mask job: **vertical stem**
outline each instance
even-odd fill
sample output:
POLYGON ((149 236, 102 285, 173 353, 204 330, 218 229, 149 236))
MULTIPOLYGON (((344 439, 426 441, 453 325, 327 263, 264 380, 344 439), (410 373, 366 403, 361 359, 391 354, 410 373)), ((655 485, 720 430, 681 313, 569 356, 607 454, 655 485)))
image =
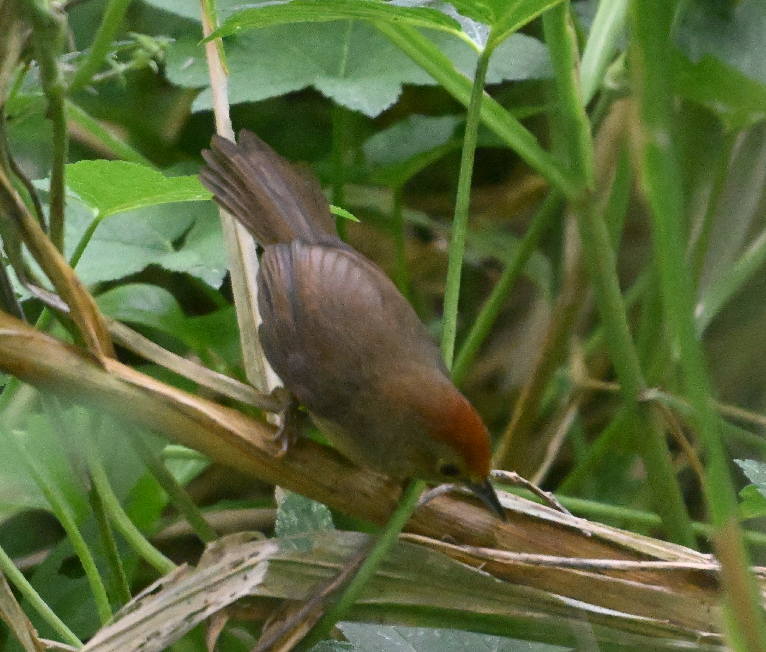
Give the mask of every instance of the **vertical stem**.
MULTIPOLYGON (((488 96, 483 98, 481 109, 481 121, 530 165, 568 198, 577 193, 577 185, 568 172, 551 154, 543 149, 532 134, 515 118, 493 98, 488 96)), ((468 78, 456 70, 453 62, 430 40, 411 26, 380 21, 374 27, 387 37, 434 79, 459 102, 466 106, 470 105, 474 87, 468 78)))
MULTIPOLYGON (((229 266, 246 377, 251 384, 261 391, 269 392, 279 383, 276 376, 270 368, 261 347, 257 325, 260 321, 257 305, 257 276, 259 265, 253 240, 244 227, 225 211, 219 209, 226 248, 229 261, 229 266)), ((205 51, 211 85, 217 134, 234 142, 235 138, 231 121, 228 100, 228 81, 221 38, 205 43, 205 51)), ((216 15, 214 0, 201 0, 203 37, 208 37, 216 27, 216 15)))
POLYGON ((577 80, 576 41, 569 22, 569 2, 563 2, 543 14, 544 34, 551 54, 560 106, 558 115, 567 158, 581 184, 580 197, 572 204, 577 216, 584 257, 593 286, 600 317, 604 324, 610 356, 621 386, 621 393, 627 409, 641 427, 632 441, 644 461, 648 480, 653 488, 655 507, 661 516, 668 535, 675 541, 689 547, 695 547, 696 541, 674 470, 663 432, 652 417, 649 407, 640 402, 640 394, 646 387, 636 347, 633 342, 616 270, 616 260, 609 233, 592 191, 595 176, 592 141, 589 124, 580 95, 577 80))
POLYGON ((51 174, 49 206, 50 210, 50 239, 59 251, 63 251, 65 202, 65 168, 68 152, 68 139, 65 110, 66 85, 59 67, 58 58, 63 51, 66 35, 66 17, 52 6, 47 5, 37 0, 30 0, 26 5, 33 28, 33 40, 35 55, 39 65, 42 84, 48 103, 48 115, 53 125, 53 156, 51 174))
POLYGON ((611 60, 617 48, 617 41, 624 31, 627 17, 627 10, 628 0, 600 0, 597 12, 594 19, 583 54, 580 69, 583 104, 587 105, 596 93, 611 60))
POLYGON ((696 240, 693 241, 689 252, 693 273, 693 278, 698 282, 701 277, 708 248, 713 224, 717 208, 725 187, 734 146, 737 140, 738 132, 728 131, 724 135, 724 141, 716 163, 713 181, 709 199, 696 240))
POLYGON ((331 628, 345 616, 359 597, 380 566, 389 551, 397 541, 402 530, 417 506, 418 500, 425 487, 426 483, 420 480, 411 480, 407 486, 400 500, 397 508, 388 521, 379 535, 372 550, 349 583, 340 599, 328 609, 324 616, 319 620, 302 644, 301 649, 306 650, 327 636, 331 628))
POLYGON ((27 450, 21 433, 3 433, 3 437, 13 443, 31 475, 50 505, 52 510, 64 529, 76 554, 81 562, 93 594, 99 615, 102 624, 107 622, 112 616, 107 594, 93 557, 84 539, 77 526, 74 515, 69 505, 59 491, 48 479, 36 461, 27 450))
POLYGON ((91 45, 87 57, 75 74, 70 86, 70 92, 78 90, 89 83, 104 62, 114 38, 123 21, 126 12, 132 0, 109 0, 100 25, 91 45))
POLYGON ((140 557, 153 567, 161 574, 167 574, 175 569, 176 565, 149 542, 126 514, 112 488, 103 465, 91 440, 84 443, 88 448, 88 459, 89 471, 96 491, 98 491, 105 508, 116 528, 140 557))
POLYGON ((122 607, 131 600, 130 588, 117 547, 115 538, 101 497, 97 489, 91 488, 89 495, 89 501, 97 524, 106 562, 111 571, 112 579, 112 600, 117 603, 118 607, 122 607))
POLYGON ((491 55, 491 51, 486 50, 479 56, 469 104, 461 160, 460 172, 452 230, 452 238, 449 251, 449 259, 444 302, 444 326, 441 349, 443 357, 448 368, 452 368, 457 328, 458 305, 462 268, 465 246, 474 158, 481 107, 484 90, 484 84, 491 55))
POLYGON ((409 284, 409 278, 406 255, 406 248, 405 227, 403 217, 403 190, 401 185, 397 185, 393 190, 392 228, 395 250, 395 282, 399 290, 406 299, 411 300, 411 296, 409 284))
POLYGON ((128 429, 128 435, 132 446, 149 470, 152 475, 168 495, 170 501, 186 519, 201 541, 206 544, 216 540, 219 536, 205 519, 198 507, 180 484, 164 465, 163 461, 156 456, 140 431, 131 425, 128 429))
POLYGON ((651 211, 653 234, 665 314, 673 345, 677 349, 686 397, 694 411, 694 422, 704 444, 706 455, 706 475, 705 492, 715 548, 722 568, 721 576, 725 597, 728 642, 733 648, 752 652, 766 650, 766 625, 756 585, 748 568, 749 563, 737 517, 737 501, 720 432, 720 422, 715 412, 701 344, 696 335, 694 317, 694 288, 691 270, 685 259, 682 185, 672 129, 673 119, 673 87, 667 62, 671 56, 671 28, 677 4, 666 0, 632 0, 630 10, 632 35, 631 54, 643 136, 641 152, 643 189, 651 211))
POLYGON ((16 566, 6 552, 0 546, 0 570, 10 581, 27 602, 54 631, 67 643, 77 648, 83 647, 83 643, 79 639, 56 614, 41 597, 24 575, 16 566))
POLYGON ((513 259, 506 267, 479 313, 456 357, 452 374, 454 382, 459 385, 467 372, 481 345, 487 337, 497 318, 515 283, 535 249, 542 235, 558 213, 562 202, 562 196, 554 190, 541 204, 520 242, 513 259))
MULTIPOLYGON (((345 108, 337 104, 333 104, 332 111, 332 144, 331 159, 333 180, 332 181, 332 204, 342 208, 345 204, 345 155, 346 149, 347 115, 345 108)), ((336 227, 340 238, 345 240, 346 220, 343 216, 336 216, 336 227)))

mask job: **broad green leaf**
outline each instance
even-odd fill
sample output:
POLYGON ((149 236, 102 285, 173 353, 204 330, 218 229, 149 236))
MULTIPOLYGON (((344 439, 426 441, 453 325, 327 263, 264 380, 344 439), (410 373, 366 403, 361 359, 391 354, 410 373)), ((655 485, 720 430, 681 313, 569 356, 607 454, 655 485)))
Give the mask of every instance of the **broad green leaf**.
POLYGON ((395 124, 388 128, 375 134, 364 144, 364 152, 368 161, 376 166, 385 166, 404 162, 413 157, 445 144, 451 139, 460 120, 454 116, 431 117, 418 115, 413 115, 408 118, 395 124))
POLYGON ((736 3, 730 11, 720 12, 718 3, 704 2, 687 2, 682 4, 682 9, 676 21, 676 41, 693 62, 698 62, 706 55, 711 55, 739 71, 746 76, 762 84, 766 84, 766 49, 762 46, 766 39, 766 4, 761 0, 745 0, 736 3))
POLYGON ((744 519, 761 518, 766 516, 766 499, 757 486, 752 484, 743 488, 740 494, 742 501, 739 506, 739 510, 740 518, 744 519))
MULTIPOLYGON (((80 518, 87 512, 87 502, 83 497, 81 480, 75 476, 63 441, 51 427, 49 421, 40 415, 30 414, 20 430, 24 432, 24 444, 31 455, 45 471, 47 478, 65 498, 80 518)), ((16 447, 10 442, 4 441, 2 447, 3 453, 0 457, 0 508, 1 512, 23 509, 49 509, 48 504, 40 489, 34 481, 16 447)), ((12 437, 11 433, 3 432, 1 437, 12 437)))
POLYGON ((321 641, 311 648, 310 652, 354 652, 357 648, 351 643, 344 641, 338 641, 329 639, 327 640, 321 641))
POLYGON ((89 160, 67 165, 67 185, 83 202, 94 210, 100 218, 116 213, 159 204, 203 200, 211 198, 211 193, 204 188, 195 176, 167 177, 161 173, 148 167, 123 161, 89 160))
POLYGON ((682 53, 678 52, 673 60, 674 76, 677 92, 683 97, 699 103, 714 111, 728 128, 737 131, 748 127, 766 118, 766 85, 746 75, 717 57, 710 55, 704 55, 695 63, 682 53))
POLYGON ((532 37, 521 34, 513 34, 497 46, 492 55, 486 79, 487 85, 496 84, 506 81, 513 81, 548 78, 553 75, 547 48, 543 43, 532 37))
MULTIPOLYGON (((172 271, 185 272, 201 279, 212 287, 219 287, 226 273, 227 262, 222 240, 220 220, 211 204, 207 202, 153 205, 139 210, 119 213, 101 221, 76 268, 78 275, 88 285, 104 281, 116 280, 143 270, 149 265, 155 264, 172 271)), ((67 243, 69 251, 93 219, 73 210, 67 224, 67 243)))
POLYGON ((338 626, 354 652, 465 652, 469 651, 494 652, 553 652, 566 649, 550 645, 452 629, 439 629, 416 627, 377 625, 364 623, 342 622, 338 626))
POLYGON ((766 516, 766 464, 755 460, 745 459, 734 459, 735 463, 740 466, 744 473, 753 484, 746 486, 740 493, 743 502, 739 504, 740 516, 745 519, 754 518, 758 518, 766 516))
POLYGON ((766 498, 766 464, 755 460, 747 459, 734 459, 735 463, 739 466, 750 481, 754 483, 760 493, 766 498))
POLYGON ((543 12, 562 0, 455 0, 451 3, 462 15, 490 26, 491 30, 489 47, 494 47, 498 45, 514 32, 533 20, 543 12))
MULTIPOLYGON (((226 42, 227 61, 230 71, 229 100, 231 104, 260 101, 312 86, 337 103, 374 118, 395 103, 404 85, 435 85, 435 81, 385 37, 366 22, 356 21, 271 26, 226 42)), ((516 35, 500 46, 493 56, 488 74, 488 83, 494 84, 505 80, 543 78, 551 75, 546 47, 534 38, 516 35)), ((179 40, 169 46, 166 74, 171 83, 184 87, 204 89, 193 103, 193 111, 212 110, 212 95, 208 89, 209 79, 203 47, 195 40, 179 40)), ((443 32, 431 32, 431 38, 463 74, 472 78, 478 54, 467 42, 443 32)))
POLYGON ((457 34, 461 31, 458 22, 434 9, 423 7, 415 8, 403 7, 374 0, 294 0, 291 2, 244 9, 233 14, 209 37, 211 38, 227 36, 254 29, 290 23, 308 22, 312 23, 341 20, 389 21, 405 23, 413 26, 444 30, 457 34))
POLYGON ((163 288, 147 284, 128 284, 118 286, 97 297, 97 302, 99 307, 105 315, 117 320, 147 326, 173 334, 181 331, 184 327, 186 316, 173 295, 163 288))
POLYGON ((460 14, 471 19, 490 26, 496 22, 497 16, 491 3, 479 0, 454 0, 451 3, 460 14))
POLYGON ((275 537, 286 537, 316 531, 335 529, 330 511, 325 505, 290 491, 279 489, 277 493, 278 507, 275 528, 275 537))
POLYGON ((414 115, 376 134, 365 143, 364 150, 367 159, 374 169, 370 180, 374 183, 394 187, 399 187, 417 173, 460 145, 459 140, 452 138, 460 119, 453 116, 431 117, 414 115))
POLYGON ((97 303, 104 314, 117 320, 150 327, 172 335, 199 355, 202 356, 212 350, 229 364, 237 364, 241 358, 238 329, 234 309, 230 306, 206 315, 193 317, 186 316, 174 296, 165 289, 153 285, 133 283, 118 286, 97 297, 97 303))

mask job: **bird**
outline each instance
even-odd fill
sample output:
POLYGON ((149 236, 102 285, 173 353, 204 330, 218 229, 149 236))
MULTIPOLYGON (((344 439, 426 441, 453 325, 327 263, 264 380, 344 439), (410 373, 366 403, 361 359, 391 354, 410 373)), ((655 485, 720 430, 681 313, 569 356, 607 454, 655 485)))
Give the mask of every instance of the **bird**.
POLYGON ((257 281, 260 318, 259 337, 266 358, 294 400, 303 405, 320 431, 338 451, 354 462, 399 481, 418 479, 437 484, 451 483, 468 487, 495 514, 504 519, 503 509, 489 480, 491 453, 490 435, 478 413, 454 385, 436 344, 412 307, 383 270, 338 237, 334 218, 317 178, 288 162, 251 131, 242 129, 237 143, 215 134, 210 149, 202 152, 205 163, 199 174, 200 181, 212 193, 216 202, 247 229, 262 249, 257 281))

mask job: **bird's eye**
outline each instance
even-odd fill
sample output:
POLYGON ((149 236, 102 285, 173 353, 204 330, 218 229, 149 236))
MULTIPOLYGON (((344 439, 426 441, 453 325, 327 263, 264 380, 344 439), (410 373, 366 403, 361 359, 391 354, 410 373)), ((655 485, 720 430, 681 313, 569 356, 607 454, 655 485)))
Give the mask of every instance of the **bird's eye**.
POLYGON ((443 475, 450 477, 459 476, 460 470, 455 464, 451 464, 447 463, 449 464, 444 464, 439 468, 439 472, 443 475))

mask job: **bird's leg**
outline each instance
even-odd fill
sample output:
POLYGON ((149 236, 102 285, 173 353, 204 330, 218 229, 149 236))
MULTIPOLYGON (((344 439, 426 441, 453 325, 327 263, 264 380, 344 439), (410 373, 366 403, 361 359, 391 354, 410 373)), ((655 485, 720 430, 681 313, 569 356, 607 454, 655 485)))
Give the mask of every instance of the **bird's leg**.
POLYGON ((281 422, 277 431, 274 436, 274 442, 280 444, 280 450, 277 456, 280 457, 284 456, 292 445, 297 441, 300 429, 299 427, 301 416, 299 409, 300 403, 294 395, 283 388, 278 388, 272 392, 275 396, 278 391, 281 395, 280 398, 284 398, 284 408, 281 414, 281 422))

